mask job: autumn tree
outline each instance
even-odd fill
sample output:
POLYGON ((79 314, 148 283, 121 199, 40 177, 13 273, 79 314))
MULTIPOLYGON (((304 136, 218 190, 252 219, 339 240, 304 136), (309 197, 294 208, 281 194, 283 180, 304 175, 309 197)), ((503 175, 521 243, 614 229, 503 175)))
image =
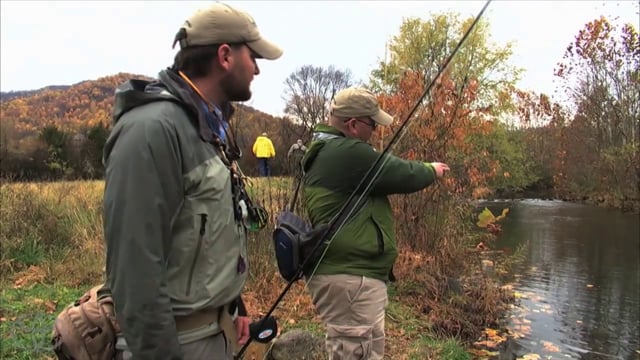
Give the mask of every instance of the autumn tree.
POLYGON ((567 181, 563 184, 569 192, 587 194, 607 193, 617 198, 638 198, 640 169, 640 84, 640 44, 637 29, 631 24, 615 25, 603 16, 588 23, 581 29, 567 48, 554 74, 561 79, 564 92, 572 107, 574 116, 563 136, 563 148, 558 155, 562 157, 566 166, 557 170, 566 174, 567 181))
MULTIPOLYGON (((512 52, 510 42, 503 46, 495 45, 489 39, 489 24, 481 19, 449 65, 446 72, 420 107, 403 142, 397 146, 397 151, 402 154, 421 149, 421 157, 427 159, 435 156, 444 161, 452 161, 454 148, 461 150, 469 139, 482 139, 467 133, 471 128, 488 130, 492 127, 501 126, 498 120, 512 110, 512 101, 509 93, 517 80, 521 70, 507 64, 512 52), (458 145, 448 139, 457 133, 466 141, 458 145), (476 124, 468 123, 461 114, 473 114, 476 124)), ((415 103, 427 85, 435 76, 473 21, 472 17, 466 19, 455 13, 435 14, 430 19, 408 18, 402 23, 399 33, 390 40, 389 47, 391 55, 389 61, 380 63, 371 73, 370 87, 388 96, 382 96, 383 105, 400 120, 404 120, 409 110, 415 103)), ((501 170, 485 168, 478 170, 484 173, 509 173, 508 169, 501 170)), ((484 147, 489 156, 492 149, 484 147)), ((496 136, 505 132, 494 131, 496 136)), ((457 161, 464 162, 460 157, 457 161)))
POLYGON ((636 144, 640 142, 640 45, 637 31, 631 23, 618 27, 602 17, 584 25, 584 29, 580 30, 572 43, 567 47, 563 60, 559 63, 555 73, 562 80, 567 96, 572 101, 577 116, 586 116, 589 124, 595 131, 595 140, 599 149, 627 144, 636 144))
POLYGON ((3 119, 0 122, 0 161, 6 159, 14 149, 15 145, 15 125, 13 120, 9 119, 3 119))
MULTIPOLYGON (((417 72, 426 83, 433 79, 473 21, 474 17, 464 18, 455 13, 444 13, 431 16, 427 21, 416 17, 405 19, 401 25, 399 33, 389 41, 390 61, 380 61, 378 67, 371 72, 370 85, 374 90, 389 93, 397 91, 404 73, 409 72, 417 72)), ((512 54, 512 43, 499 46, 490 42, 488 22, 481 19, 451 62, 448 67, 448 74, 454 83, 459 94, 472 81, 476 83, 476 102, 491 106, 489 110, 495 109, 496 114, 505 109, 502 105, 508 105, 508 97, 503 95, 515 84, 522 70, 509 65, 508 61, 512 54)))
POLYGON ((518 137, 525 147, 527 156, 526 160, 531 166, 530 173, 538 183, 535 187, 539 190, 551 190, 555 184, 563 175, 558 169, 562 168, 561 141, 569 116, 567 108, 543 93, 538 94, 531 91, 525 91, 513 88, 512 95, 515 109, 512 123, 510 124, 512 136, 518 137))
MULTIPOLYGON (((470 198, 481 198, 489 194, 490 181, 499 176, 513 180, 513 174, 524 174, 501 166, 522 166, 518 160, 524 158, 522 144, 507 141, 508 135, 499 120, 510 111, 512 106, 509 92, 518 78, 520 70, 507 65, 511 52, 511 45, 498 46, 490 42, 488 24, 480 21, 422 104, 418 107, 407 132, 393 151, 404 158, 447 162, 452 168, 451 173, 432 190, 409 197, 402 197, 395 200, 396 209, 415 223, 410 232, 400 235, 412 239, 411 243, 426 251, 436 251, 438 242, 444 237, 457 235, 443 233, 453 209, 470 198), (429 217, 424 215, 437 213, 443 216, 429 217), (415 239, 415 233, 422 234, 423 239, 415 239), (424 231, 415 229, 425 226, 424 231)), ((428 19, 410 18, 404 21, 398 34, 391 39, 389 45, 391 56, 387 62, 380 62, 379 67, 371 72, 370 87, 381 94, 380 99, 383 105, 398 120, 377 135, 373 142, 380 148, 397 129, 442 66, 474 19, 463 19, 458 15, 450 13, 436 15, 428 19)), ((519 179, 521 184, 527 179, 519 179)))
POLYGON ((79 155, 80 165, 76 170, 77 175, 82 177, 91 179, 98 178, 103 178, 104 174, 104 167, 102 160, 104 146, 108 137, 109 133, 108 127, 102 123, 98 123, 98 124, 91 126, 86 132, 85 140, 80 145, 81 151, 79 155))
POLYGON ((67 146, 68 134, 61 130, 56 125, 46 125, 41 131, 39 136, 46 146, 48 153, 48 157, 46 161, 47 166, 51 169, 55 176, 66 176, 70 168, 68 166, 68 148, 67 146))
MULTIPOLYGON (((406 140, 398 146, 399 152, 405 152, 416 144, 422 142, 427 144, 432 140, 422 139, 421 131, 414 131, 414 128, 436 123, 441 119, 453 115, 438 112, 434 105, 441 101, 447 101, 454 105, 452 109, 478 110, 498 120, 512 108, 511 96, 508 95, 518 78, 521 70, 507 64, 512 52, 510 42, 501 47, 490 42, 488 24, 481 19, 446 69, 447 82, 452 87, 440 93, 447 94, 447 99, 438 99, 433 96, 443 85, 442 81, 438 82, 413 123, 406 140), (474 93, 472 102, 464 103, 462 94, 471 89, 474 93)), ((386 94, 399 94, 402 101, 391 106, 399 120, 404 120, 406 113, 415 103, 421 91, 412 96, 407 96, 405 86, 424 88, 435 76, 473 21, 472 17, 463 19, 458 13, 435 14, 430 19, 411 18, 405 19, 398 34, 389 41, 390 57, 389 61, 381 61, 378 68, 371 71, 370 86, 373 90, 386 94), (408 73, 419 82, 412 85, 406 84, 400 85, 408 73)), ((450 131, 454 128, 442 129, 437 132, 439 137, 446 134, 442 131, 450 131)))
POLYGON ((331 66, 326 68, 319 66, 306 65, 299 68, 288 76, 285 82, 285 88, 283 98, 286 102, 284 111, 302 125, 303 133, 297 135, 304 138, 314 126, 328 117, 330 102, 336 93, 345 88, 350 87, 353 83, 352 74, 350 70, 341 70, 331 66))

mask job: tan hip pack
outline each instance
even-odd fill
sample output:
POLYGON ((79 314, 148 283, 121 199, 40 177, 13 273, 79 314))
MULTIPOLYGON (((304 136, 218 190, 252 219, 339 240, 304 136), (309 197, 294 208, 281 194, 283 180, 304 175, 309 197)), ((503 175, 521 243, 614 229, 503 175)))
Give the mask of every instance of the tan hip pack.
POLYGON ((57 317, 54 323, 51 340, 54 352, 59 360, 110 360, 114 358, 116 352, 115 348, 116 336, 121 332, 116 319, 112 297, 109 289, 100 284, 91 289, 73 303, 67 306, 57 317))

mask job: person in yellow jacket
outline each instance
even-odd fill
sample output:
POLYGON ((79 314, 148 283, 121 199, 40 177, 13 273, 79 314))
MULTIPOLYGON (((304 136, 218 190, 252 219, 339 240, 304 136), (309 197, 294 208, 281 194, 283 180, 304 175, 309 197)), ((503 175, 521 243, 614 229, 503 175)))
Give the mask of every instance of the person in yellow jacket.
POLYGON ((272 141, 268 138, 266 133, 262 133, 261 135, 257 137, 252 150, 258 161, 259 172, 260 176, 270 176, 271 174, 269 163, 269 159, 275 157, 275 150, 272 141))

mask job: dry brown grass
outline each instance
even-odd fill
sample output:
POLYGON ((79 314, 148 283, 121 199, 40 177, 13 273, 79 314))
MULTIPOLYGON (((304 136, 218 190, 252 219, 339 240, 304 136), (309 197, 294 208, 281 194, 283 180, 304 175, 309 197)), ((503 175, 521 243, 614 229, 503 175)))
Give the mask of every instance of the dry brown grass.
MULTIPOLYGON (((484 327, 494 325, 502 312, 507 296, 500 291, 493 280, 478 273, 480 259, 472 249, 467 223, 471 224, 468 207, 428 192, 397 197, 392 200, 397 216, 397 233, 401 252, 394 270, 399 281, 390 287, 390 306, 387 319, 388 353, 395 359, 407 359, 417 341, 426 336, 458 337, 463 340, 473 341, 484 327)), ((17 281, 36 267, 43 274, 39 281, 73 287, 87 287, 101 282, 104 263, 101 206, 104 183, 100 181, 8 184, 0 184, 0 281, 4 284, 17 281)), ((286 285, 277 272, 271 237, 273 226, 272 221, 264 230, 250 234, 249 243, 251 274, 243 297, 251 314, 256 317, 266 312, 286 285)), ((302 281, 295 284, 274 313, 283 329, 302 327, 320 333, 324 332, 302 281)), ((253 178, 250 192, 255 202, 265 206, 273 216, 285 207, 295 184, 288 178, 253 178)))

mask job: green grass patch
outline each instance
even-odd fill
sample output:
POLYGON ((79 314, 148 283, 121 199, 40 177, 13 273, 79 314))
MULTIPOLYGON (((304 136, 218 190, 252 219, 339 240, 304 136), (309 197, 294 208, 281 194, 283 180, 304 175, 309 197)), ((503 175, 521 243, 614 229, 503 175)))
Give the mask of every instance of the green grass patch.
POLYGON ((9 359, 28 360, 35 359, 48 359, 54 356, 50 343, 50 338, 53 324, 56 316, 66 306, 75 300, 84 293, 87 289, 78 289, 55 285, 46 285, 38 284, 23 288, 12 288, 11 284, 3 283, 0 293, 0 340, 0 359, 9 359))
POLYGON ((310 319, 302 319, 295 324, 291 329, 301 329, 307 331, 312 334, 320 337, 324 338, 325 332, 325 327, 321 323, 314 321, 310 319))
POLYGON ((426 318, 418 316, 415 309, 406 304, 390 299, 386 312, 386 321, 390 326, 392 325, 402 329, 403 332, 406 336, 411 337, 417 336, 424 333, 428 330, 429 325, 426 318))
POLYGON ((458 341, 454 339, 439 340, 423 336, 416 341, 413 346, 413 351, 408 358, 411 360, 437 359, 458 360, 471 360, 472 357, 458 341))

